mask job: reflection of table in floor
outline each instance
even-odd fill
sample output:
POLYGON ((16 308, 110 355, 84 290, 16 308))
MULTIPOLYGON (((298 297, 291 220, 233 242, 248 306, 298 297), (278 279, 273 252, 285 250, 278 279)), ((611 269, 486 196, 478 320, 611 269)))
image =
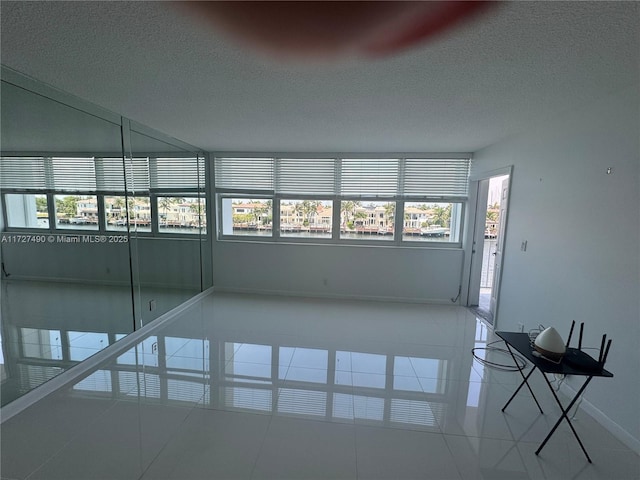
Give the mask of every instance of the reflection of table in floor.
POLYGON ((594 377, 613 377, 612 373, 603 368, 596 370, 589 370, 577 368, 569 364, 564 360, 558 364, 534 355, 529 336, 525 333, 505 332, 495 332, 497 336, 503 339, 517 366, 513 350, 525 357, 534 366, 526 376, 521 369, 519 371, 523 380, 511 397, 501 410, 504 411, 523 386, 526 385, 541 413, 544 413, 528 382, 528 380, 536 369, 540 371, 561 410, 562 414, 535 453, 537 456, 563 420, 566 420, 590 464, 591 460, 587 453, 567 414, 594 377), (565 409, 557 395, 546 374, 556 374, 583 376, 587 379, 565 409))

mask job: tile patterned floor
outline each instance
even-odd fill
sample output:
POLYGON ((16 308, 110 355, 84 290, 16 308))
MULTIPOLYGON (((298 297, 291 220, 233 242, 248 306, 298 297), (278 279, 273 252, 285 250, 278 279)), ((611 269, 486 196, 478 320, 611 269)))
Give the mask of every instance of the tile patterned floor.
POLYGON ((489 370, 473 360, 470 350, 496 340, 484 324, 463 307, 218 294, 207 297, 173 320, 150 332, 138 345, 103 362, 92 373, 49 396, 2 424, 1 479, 10 479, 259 479, 352 478, 373 479, 640 479, 640 458, 580 410, 574 423, 595 463, 588 464, 567 426, 563 424, 538 457, 533 453, 556 419, 557 408, 541 377, 532 377, 546 415, 540 415, 530 395, 521 393, 503 414, 500 409, 518 383, 518 373, 489 370))

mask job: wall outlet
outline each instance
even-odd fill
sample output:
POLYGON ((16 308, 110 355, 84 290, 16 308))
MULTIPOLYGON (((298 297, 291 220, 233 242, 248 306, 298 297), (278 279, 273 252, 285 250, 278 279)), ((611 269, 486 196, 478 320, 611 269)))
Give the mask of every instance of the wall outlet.
POLYGON ((526 251, 527 249, 527 245, 528 241, 527 240, 523 240, 525 241, 522 241, 521 246, 521 251, 526 251))
POLYGON ((155 310, 156 306, 156 301, 154 300, 150 300, 149 303, 149 311, 151 311, 155 310))
POLYGON ((523 323, 519 323, 517 324, 518 330, 519 332, 524 333, 524 325, 523 323))

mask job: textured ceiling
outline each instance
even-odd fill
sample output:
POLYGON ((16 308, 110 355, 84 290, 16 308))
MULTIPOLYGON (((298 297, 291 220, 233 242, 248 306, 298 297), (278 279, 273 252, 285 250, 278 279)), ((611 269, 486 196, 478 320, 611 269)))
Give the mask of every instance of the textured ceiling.
POLYGON ((518 2, 502 4, 444 37, 395 56, 376 60, 346 60, 335 63, 297 64, 278 63, 238 48, 205 24, 169 3, 139 2, 2 2, 1 59, 3 64, 206 150, 263 151, 355 151, 376 152, 411 151, 474 151, 620 89, 638 83, 640 66, 640 4, 633 2, 518 2))

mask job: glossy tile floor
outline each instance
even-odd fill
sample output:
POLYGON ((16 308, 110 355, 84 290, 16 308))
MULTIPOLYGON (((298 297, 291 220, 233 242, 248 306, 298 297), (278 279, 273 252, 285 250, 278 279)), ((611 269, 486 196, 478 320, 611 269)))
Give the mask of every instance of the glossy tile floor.
MULTIPOLYGON (((573 423, 595 463, 588 464, 566 424, 561 426, 538 457, 533 453, 557 418, 559 409, 537 372, 532 381, 546 414, 539 414, 531 397, 522 391, 503 414, 500 409, 518 384, 519 374, 488 369, 473 361, 471 350, 495 339, 485 326, 463 307, 210 294, 172 321, 160 325, 134 348, 116 353, 87 376, 45 398, 2 424, 1 475, 3 479, 259 479, 349 478, 420 479, 639 479, 640 458, 580 410, 573 423)), ((491 360, 507 363, 510 359, 496 353, 491 360)))
MULTIPOLYGON (((108 346, 114 343, 133 331, 132 287, 90 285, 73 283, 8 280, 3 278, 0 282, 1 307, 0 312, 0 373, 2 384, 0 391, 0 404, 4 406, 108 346)), ((144 325, 197 294, 195 290, 143 287, 144 298, 154 298, 156 308, 152 311, 140 308, 144 325)), ((137 302, 141 297, 140 291, 135 289, 137 302)))

